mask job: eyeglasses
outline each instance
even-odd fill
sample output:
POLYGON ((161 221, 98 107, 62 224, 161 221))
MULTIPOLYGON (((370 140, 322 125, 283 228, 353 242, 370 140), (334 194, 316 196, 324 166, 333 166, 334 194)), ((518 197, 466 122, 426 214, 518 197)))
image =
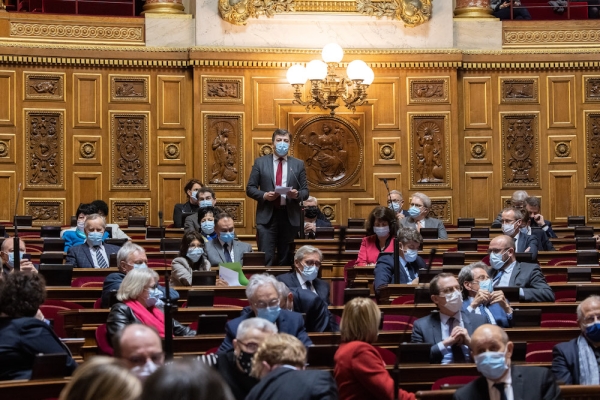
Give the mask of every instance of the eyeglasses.
POLYGON ((512 224, 520 220, 501 220, 500 222, 503 224, 512 224))
POLYGON ((263 309, 269 307, 277 307, 275 306, 279 305, 280 301, 277 297, 276 299, 272 299, 268 301, 268 303, 261 301, 254 303, 254 305, 256 308, 263 309))
POLYGON ((153 363, 158 365, 163 363, 164 359, 164 353, 162 352, 158 352, 150 355, 148 357, 144 355, 136 355, 129 358, 128 359, 129 362, 134 365, 139 366, 146 364, 147 360, 150 359, 153 363))
POLYGON ((460 291, 460 287, 456 286, 452 287, 450 287, 440 290, 440 296, 445 296, 446 294, 450 294, 454 292, 455 291, 460 291))
POLYGON ((413 207, 413 206, 419 208, 425 207, 422 205, 417 204, 413 203, 410 203, 410 206, 413 207))
POLYGON ((245 343, 240 340, 237 340, 237 342, 241 344, 249 351, 254 353, 255 352, 258 350, 259 345, 258 343, 250 342, 245 343))
POLYGON ((600 320, 600 314, 592 314, 594 315, 589 315, 583 319, 583 323, 586 325, 592 324, 593 323, 597 321, 595 320, 600 320))
POLYGON ((321 263, 317 261, 308 260, 302 264, 310 267, 315 266, 320 269, 321 263))
POLYGON ((487 252, 489 254, 493 254, 491 253, 497 254, 506 250, 508 250, 508 248, 497 249, 495 248, 489 248, 487 252))

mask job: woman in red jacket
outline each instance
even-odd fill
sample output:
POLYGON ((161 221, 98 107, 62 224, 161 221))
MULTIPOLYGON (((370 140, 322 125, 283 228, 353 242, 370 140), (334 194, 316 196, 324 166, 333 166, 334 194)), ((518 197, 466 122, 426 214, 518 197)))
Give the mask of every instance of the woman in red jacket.
POLYGON ((367 265, 374 265, 377 261, 380 252, 393 252, 393 243, 397 228, 397 220, 394 211, 389 208, 381 206, 377 206, 371 212, 365 224, 367 235, 362 241, 357 260, 356 265, 362 266, 367 265))
MULTIPOLYGON (((334 357, 335 363, 334 376, 337 383, 340 400, 362 400, 366 399, 385 400, 392 400, 394 396, 394 382, 385 367, 385 363, 375 348, 370 344, 377 339, 381 315, 378 306, 371 300, 367 298, 355 298, 345 305, 340 325, 341 333, 341 344, 334 357)), ((397 397, 401 400, 415 400, 415 395, 400 389, 397 397)))

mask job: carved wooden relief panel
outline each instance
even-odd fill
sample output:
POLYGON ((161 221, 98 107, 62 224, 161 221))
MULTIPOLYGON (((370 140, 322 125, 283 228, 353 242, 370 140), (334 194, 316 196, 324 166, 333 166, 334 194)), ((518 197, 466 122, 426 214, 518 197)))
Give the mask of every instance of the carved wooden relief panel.
POLYGON ((15 163, 15 134, 0 134, 0 163, 15 163))
POLYGON ((292 133, 291 153, 295 157, 304 161, 309 185, 323 189, 337 188, 351 185, 363 167, 364 151, 363 143, 355 126, 341 117, 333 117, 321 115, 308 119, 298 126, 297 130, 292 133))
POLYGON ((272 138, 252 138, 253 148, 253 159, 266 155, 273 154, 272 138))
POLYGON ((212 186, 224 188, 242 188, 244 184, 243 161, 242 157, 243 151, 243 113, 203 113, 204 160, 203 177, 203 182, 210 184, 212 186))
POLYGON ((137 75, 111 75, 109 77, 109 84, 110 102, 146 103, 149 103, 150 96, 149 79, 148 75, 139 76, 137 75))
POLYGON ((503 182, 504 187, 540 187, 539 166, 539 138, 538 124, 539 114, 537 113, 521 114, 501 113, 503 182))
POLYGON ((112 219, 112 223, 123 224, 127 225, 129 217, 146 217, 149 222, 150 210, 150 199, 137 199, 125 200, 109 199, 112 219))
POLYGON ((558 163, 576 163, 577 157, 577 136, 573 135, 568 135, 564 135, 548 136, 548 161, 553 164, 558 163))
POLYGON ((150 167, 149 160, 149 112, 141 112, 127 113, 111 111, 110 115, 111 137, 111 189, 149 189, 149 171, 150 167))
POLYGON ((60 226, 63 224, 64 218, 64 199, 36 199, 24 198, 25 208, 25 215, 29 215, 32 216, 33 222, 33 226, 53 225, 60 226))
POLYGON ((492 136, 472 136, 464 138, 464 157, 466 165, 485 164, 493 164, 493 151, 491 151, 491 146, 492 136))
POLYGON ((600 222, 600 197, 596 196, 585 196, 586 204, 586 221, 591 222, 600 222))
POLYGON ((409 113, 409 135, 411 166, 411 189, 440 187, 438 188, 451 188, 450 161, 450 113, 409 113))
POLYGON ((47 101, 64 101, 64 86, 65 74, 63 73, 42 74, 33 72, 24 72, 24 100, 47 101))
POLYGON ((408 104, 419 104, 423 103, 438 104, 446 104, 450 102, 449 83, 451 78, 447 77, 415 78, 407 77, 408 104))
POLYGON ((588 103, 593 102, 600 102, 600 76, 583 76, 583 92, 584 102, 588 103))
POLYGON ((382 138, 378 137, 372 139, 373 145, 373 165, 401 165, 400 159, 401 157, 400 148, 400 138, 398 137, 382 138))
POLYGON ((102 165, 102 136, 74 135, 73 138, 73 158, 74 164, 91 165, 102 165))
POLYGON ((243 77, 211 76, 202 76, 202 102, 205 103, 230 104, 243 104, 244 100, 243 94, 244 81, 243 77))
POLYGON ((435 198, 431 198, 431 208, 429 212, 428 216, 439 219, 446 223, 453 223, 452 216, 452 197, 437 197, 435 198))
POLYGON ((245 225, 244 212, 246 199, 228 198, 226 199, 217 201, 216 206, 220 207, 224 211, 230 214, 233 218, 234 222, 234 226, 244 227, 245 225))
POLYGON ((586 166, 587 186, 600 186, 600 112, 588 112, 585 112, 586 144, 586 158, 587 164, 586 166))
POLYGON ((185 137, 158 137, 157 155, 158 165, 185 165, 185 155, 186 151, 185 146, 185 137))
POLYGON ((44 188, 63 189, 64 177, 64 160, 63 147, 64 125, 64 110, 40 110, 24 109, 25 117, 26 159, 26 188, 44 188))
POLYGON ((518 78, 500 77, 500 104, 518 103, 539 103, 539 81, 537 77, 525 78, 518 78))

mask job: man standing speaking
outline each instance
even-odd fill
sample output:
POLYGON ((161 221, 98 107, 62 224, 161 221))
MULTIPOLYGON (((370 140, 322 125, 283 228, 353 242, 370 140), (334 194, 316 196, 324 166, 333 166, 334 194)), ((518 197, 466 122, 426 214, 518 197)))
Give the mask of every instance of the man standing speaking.
POLYGON ((256 159, 249 177, 246 189, 247 195, 257 201, 256 221, 258 234, 258 250, 265 253, 265 265, 269 266, 273 264, 276 248, 280 265, 291 265, 292 259, 289 244, 296 236, 302 223, 300 203, 307 199, 309 195, 304 164, 302 160, 297 159, 288 155, 291 138, 291 133, 283 129, 276 129, 272 135, 273 154, 263 156, 256 159))

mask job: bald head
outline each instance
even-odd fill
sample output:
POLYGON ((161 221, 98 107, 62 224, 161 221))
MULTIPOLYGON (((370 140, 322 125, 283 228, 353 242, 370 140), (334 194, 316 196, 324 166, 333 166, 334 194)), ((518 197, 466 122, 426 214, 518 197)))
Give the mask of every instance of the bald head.
POLYGON ((115 336, 114 343, 115 357, 123 359, 130 369, 136 366, 145 364, 148 359, 152 360, 156 364, 162 364, 164 361, 161 338, 155 330, 145 325, 139 324, 132 324, 125 327, 119 334, 115 336))
POLYGON ((577 308, 577 314, 578 322, 583 333, 585 333, 587 324, 588 325, 600 322, 600 296, 596 295, 592 295, 581 302, 577 308))

